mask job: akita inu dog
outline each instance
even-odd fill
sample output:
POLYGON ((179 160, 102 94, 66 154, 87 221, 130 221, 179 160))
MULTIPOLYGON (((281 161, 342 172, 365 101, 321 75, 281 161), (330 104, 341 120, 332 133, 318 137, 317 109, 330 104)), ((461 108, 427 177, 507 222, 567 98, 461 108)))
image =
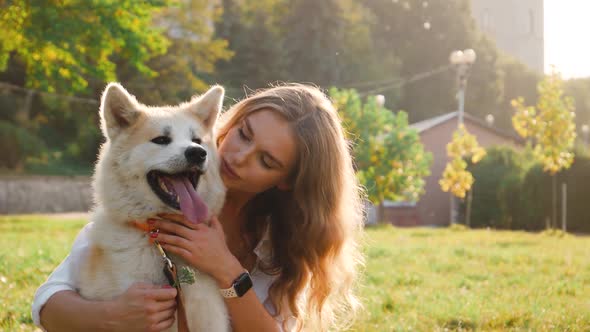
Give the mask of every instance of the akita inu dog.
MULTIPOLYGON (((149 107, 141 104, 119 84, 111 83, 106 88, 102 96, 100 110, 102 131, 107 141, 102 145, 95 171, 93 184, 95 205, 90 218, 93 224, 90 230, 88 251, 79 272, 80 293, 84 298, 101 300, 110 299, 121 294, 136 282, 147 282, 155 284, 168 284, 163 271, 164 262, 156 247, 148 242, 144 233, 130 226, 130 221, 147 219, 163 212, 181 212, 192 222, 204 222, 213 214, 217 214, 223 205, 225 190, 220 174, 214 131, 214 126, 222 106, 224 91, 220 86, 213 87, 202 96, 193 98, 190 102, 171 107, 149 107)), ((207 275, 197 272, 195 284, 182 285, 189 329, 193 331, 230 331, 230 326, 226 307, 215 281, 207 275)), ((173 258, 179 269, 184 265, 181 259, 173 258)), ((176 323, 172 330, 177 331, 176 323)))

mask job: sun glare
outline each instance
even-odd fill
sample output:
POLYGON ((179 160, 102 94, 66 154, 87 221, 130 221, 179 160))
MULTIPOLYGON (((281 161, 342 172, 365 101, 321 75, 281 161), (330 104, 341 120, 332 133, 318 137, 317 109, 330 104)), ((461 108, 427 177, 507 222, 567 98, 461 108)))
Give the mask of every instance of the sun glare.
POLYGON ((590 21, 587 14, 590 13, 590 1, 586 0, 545 0, 545 71, 550 72, 551 65, 555 65, 565 78, 586 77, 590 76, 590 44, 588 36, 590 32, 590 21))

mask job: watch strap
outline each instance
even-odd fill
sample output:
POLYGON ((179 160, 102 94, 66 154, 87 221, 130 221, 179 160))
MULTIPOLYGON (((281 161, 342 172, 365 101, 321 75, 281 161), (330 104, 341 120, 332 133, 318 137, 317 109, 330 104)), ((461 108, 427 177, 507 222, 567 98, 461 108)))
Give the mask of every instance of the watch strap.
POLYGON ((219 289, 219 290, 221 294, 224 298, 234 298, 238 297, 238 296, 233 285, 229 288, 225 289, 219 289))
POLYGON ((224 289, 219 289, 221 295, 225 298, 235 298, 243 296, 252 286, 252 281, 249 272, 245 271, 238 276, 232 283, 231 287, 224 289))

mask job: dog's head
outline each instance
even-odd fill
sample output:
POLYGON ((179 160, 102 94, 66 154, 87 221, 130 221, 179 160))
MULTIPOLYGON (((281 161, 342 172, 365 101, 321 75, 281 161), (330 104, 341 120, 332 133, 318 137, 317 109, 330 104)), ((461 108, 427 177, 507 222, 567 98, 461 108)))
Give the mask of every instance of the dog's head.
POLYGON ((96 203, 113 213, 131 218, 142 218, 158 212, 181 211, 192 222, 202 222, 210 216, 210 212, 217 213, 223 202, 224 189, 220 176, 213 128, 222 106, 224 91, 220 86, 213 87, 200 97, 194 97, 191 101, 177 106, 157 107, 148 107, 141 104, 119 84, 112 83, 107 86, 102 96, 100 110, 102 131, 107 140, 101 149, 95 176, 96 203))

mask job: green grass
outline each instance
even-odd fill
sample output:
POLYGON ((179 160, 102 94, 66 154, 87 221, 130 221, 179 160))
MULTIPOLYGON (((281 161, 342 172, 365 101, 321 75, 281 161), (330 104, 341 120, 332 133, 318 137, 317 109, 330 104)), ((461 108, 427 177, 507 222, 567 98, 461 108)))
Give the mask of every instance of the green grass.
MULTIPOLYGON (((590 331, 590 238, 557 234, 450 229, 397 229, 390 226, 367 229, 367 265, 361 292, 365 308, 354 326, 352 331, 443 331, 447 330, 516 331, 590 331)), ((36 216, 12 217, 0 217, 0 232, 4 235, 0 250, 0 309, 0 331, 35 331, 30 316, 30 303, 36 289, 68 252, 75 236, 85 220, 60 221, 36 216)))

